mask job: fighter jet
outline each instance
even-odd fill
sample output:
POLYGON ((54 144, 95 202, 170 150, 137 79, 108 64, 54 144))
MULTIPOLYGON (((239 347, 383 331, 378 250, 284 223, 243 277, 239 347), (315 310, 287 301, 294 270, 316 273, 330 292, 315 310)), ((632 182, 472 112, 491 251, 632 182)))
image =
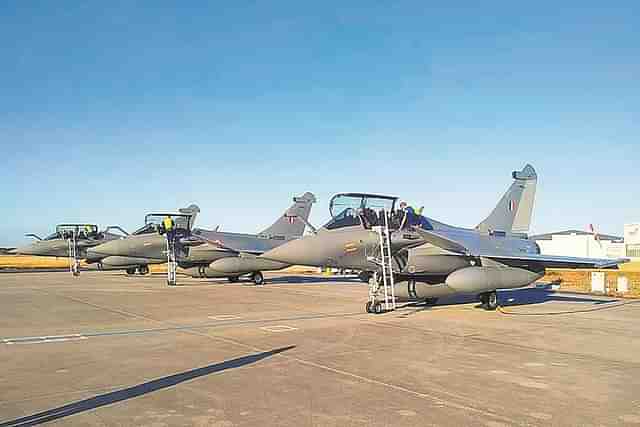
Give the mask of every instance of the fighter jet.
POLYGON ((69 257, 69 244, 68 239, 64 236, 65 230, 69 230, 73 229, 77 230, 77 245, 80 251, 80 257, 83 258, 88 248, 99 245, 105 242, 122 238, 128 234, 121 227, 111 226, 101 232, 98 231, 98 226, 91 224, 61 224, 56 227, 56 231, 44 239, 35 234, 26 234, 25 237, 30 237, 36 240, 31 243, 14 249, 11 253, 21 255, 63 257, 69 257))
POLYGON ((434 305, 439 297, 457 294, 477 295, 485 309, 494 310, 498 307, 497 289, 518 288, 528 285, 543 277, 546 268, 615 268, 626 259, 597 259, 542 255, 536 243, 527 237, 532 215, 537 181, 536 170, 529 164, 520 171, 512 172, 513 182, 490 215, 473 229, 451 226, 424 216, 397 209, 398 197, 356 193, 345 193, 334 196, 330 204, 331 220, 315 234, 285 244, 265 253, 260 257, 285 263, 353 269, 374 273, 370 283, 370 297, 365 308, 367 312, 383 312, 388 305, 389 293, 380 285, 387 274, 392 296, 396 302, 422 301, 434 305))
MULTIPOLYGON (((254 284, 262 284, 265 280, 262 271, 287 268, 290 264, 258 257, 263 253, 302 236, 304 232, 312 206, 316 199, 313 194, 308 192, 301 196, 293 198, 293 205, 268 228, 257 234, 245 234, 193 228, 193 220, 180 227, 187 232, 178 241, 177 263, 189 276, 205 278, 226 277, 233 283, 241 276, 249 274, 254 284)), ((149 217, 156 220, 147 220, 145 227, 123 240, 108 242, 90 249, 88 253, 90 258, 99 258, 116 256, 149 260, 150 263, 167 261, 166 238, 158 233, 163 214, 157 214, 149 217)))
POLYGON ((145 225, 140 228, 131 234, 117 241, 113 239, 105 242, 101 245, 97 245, 87 250, 85 257, 87 264, 91 265, 95 265, 98 270, 120 270, 124 269, 129 275, 133 275, 137 272, 142 275, 149 274, 149 265, 157 264, 161 264, 167 261, 166 256, 155 259, 141 256, 135 251, 131 251, 130 256, 120 254, 129 252, 121 249, 121 253, 114 251, 115 254, 103 253, 94 249, 98 247, 105 247, 109 248, 112 246, 103 246, 110 243, 119 248, 127 248, 133 242, 141 242, 150 235, 154 237, 160 236, 157 234, 158 225, 165 216, 170 216, 176 219, 179 225, 189 229, 194 224, 200 210, 197 205, 193 204, 187 207, 179 209, 177 213, 149 214, 145 216, 145 225))

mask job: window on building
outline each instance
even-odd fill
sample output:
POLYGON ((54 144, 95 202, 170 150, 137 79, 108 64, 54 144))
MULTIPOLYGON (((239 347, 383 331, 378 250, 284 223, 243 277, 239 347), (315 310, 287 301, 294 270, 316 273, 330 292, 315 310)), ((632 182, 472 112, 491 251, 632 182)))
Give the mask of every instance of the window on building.
POLYGON ((626 250, 626 256, 629 257, 640 257, 640 244, 633 244, 635 245, 628 244, 626 250))

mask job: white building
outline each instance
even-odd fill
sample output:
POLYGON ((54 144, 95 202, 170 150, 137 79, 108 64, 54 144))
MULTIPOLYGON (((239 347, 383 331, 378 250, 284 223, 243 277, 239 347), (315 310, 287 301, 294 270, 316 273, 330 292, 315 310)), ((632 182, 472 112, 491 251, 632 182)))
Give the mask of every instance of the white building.
POLYGON ((640 223, 634 223, 630 224, 625 224, 624 229, 624 240, 626 247, 625 256, 640 261, 640 223))
MULTIPOLYGON (((627 256, 623 237, 601 234, 596 237, 593 233, 576 230, 569 230, 560 232, 544 234, 529 237, 539 245, 542 254, 580 257, 599 258, 618 258, 627 256)), ((640 243, 637 248, 640 252, 640 243)), ((640 240, 640 230, 638 233, 640 240)))

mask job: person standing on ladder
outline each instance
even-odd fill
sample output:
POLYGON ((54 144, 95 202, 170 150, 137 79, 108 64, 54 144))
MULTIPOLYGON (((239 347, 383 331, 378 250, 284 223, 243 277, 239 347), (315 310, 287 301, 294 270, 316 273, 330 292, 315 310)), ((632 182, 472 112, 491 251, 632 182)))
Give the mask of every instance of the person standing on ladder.
POLYGON ((167 238, 172 241, 174 237, 175 231, 175 224, 171 216, 167 215, 164 219, 163 221, 163 225, 164 229, 167 234, 167 238))
POLYGON ((167 246, 167 254, 168 260, 167 271, 168 277, 167 282, 169 286, 175 285, 175 231, 175 223, 171 216, 167 215, 162 222, 162 227, 165 234, 166 232, 167 246))

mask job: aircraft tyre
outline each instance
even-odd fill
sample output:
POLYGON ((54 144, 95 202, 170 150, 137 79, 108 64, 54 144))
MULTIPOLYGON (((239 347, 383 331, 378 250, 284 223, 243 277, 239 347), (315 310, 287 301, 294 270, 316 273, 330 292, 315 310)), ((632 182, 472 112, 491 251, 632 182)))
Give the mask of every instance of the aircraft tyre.
POLYGON ((373 307, 373 310, 375 314, 382 314, 384 310, 381 302, 376 302, 373 307))
POLYGON ((482 305, 485 310, 490 311, 495 311, 498 307, 498 300, 496 291, 488 292, 480 295, 480 300, 482 305))
POLYGON ((251 279, 255 285, 263 285, 264 283, 264 278, 263 274, 259 271, 256 272, 255 272, 251 275, 251 279))
POLYGON ((146 265, 141 265, 138 267, 138 271, 140 275, 145 275, 149 274, 149 267, 146 265))
POLYGON ((372 312, 371 308, 372 306, 372 302, 370 301, 368 301, 365 306, 365 310, 367 313, 371 313, 372 312))
POLYGON ((359 280, 360 280, 365 283, 369 283, 370 277, 371 277, 370 273, 366 272, 367 271, 361 271, 358 276, 359 280))
POLYGON ((239 277, 237 276, 231 276, 227 278, 230 283, 235 283, 239 281, 239 277))
POLYGON ((433 306, 437 304, 438 298, 434 297, 430 298, 428 298, 425 300, 425 304, 428 306, 433 306))
POLYGON ((135 275, 136 271, 136 268, 130 268, 126 269, 127 276, 128 275, 135 275))

